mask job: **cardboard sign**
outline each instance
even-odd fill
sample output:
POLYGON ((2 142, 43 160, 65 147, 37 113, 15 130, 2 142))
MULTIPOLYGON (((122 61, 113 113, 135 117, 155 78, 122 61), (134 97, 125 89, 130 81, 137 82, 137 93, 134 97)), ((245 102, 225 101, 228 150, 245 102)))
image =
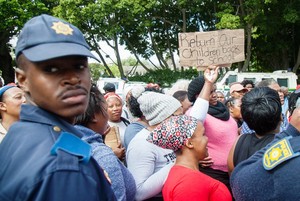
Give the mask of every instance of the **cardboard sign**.
POLYGON ((216 65, 229 64, 245 60, 244 51, 244 29, 238 29, 236 30, 224 30, 205 32, 179 33, 179 52, 180 62, 181 66, 190 66, 199 67, 203 66, 216 65))
POLYGON ((120 139, 119 128, 115 126, 114 126, 112 127, 111 127, 109 132, 110 133, 106 134, 104 142, 105 142, 105 144, 113 149, 118 147, 118 146, 121 141, 120 139))

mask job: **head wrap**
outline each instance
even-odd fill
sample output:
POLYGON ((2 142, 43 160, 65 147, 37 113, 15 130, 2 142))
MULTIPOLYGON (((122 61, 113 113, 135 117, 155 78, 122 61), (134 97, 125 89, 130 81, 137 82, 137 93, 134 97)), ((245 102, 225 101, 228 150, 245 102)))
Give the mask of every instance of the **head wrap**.
POLYGON ((168 119, 164 121, 153 130, 148 137, 147 140, 148 141, 160 147, 173 150, 174 151, 181 149, 188 139, 191 138, 198 124, 198 122, 196 118, 190 116, 184 115, 180 115, 178 116, 173 116, 168 119))
POLYGON ((116 98, 122 102, 122 101, 121 97, 117 94, 113 92, 110 92, 104 95, 105 100, 106 100, 113 97, 116 98))

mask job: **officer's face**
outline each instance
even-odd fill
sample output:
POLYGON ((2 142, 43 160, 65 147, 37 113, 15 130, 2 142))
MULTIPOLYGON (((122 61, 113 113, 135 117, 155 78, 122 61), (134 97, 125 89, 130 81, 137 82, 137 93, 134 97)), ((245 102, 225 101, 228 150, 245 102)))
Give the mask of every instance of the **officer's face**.
POLYGON ((73 123, 75 115, 76 116, 85 112, 88 104, 89 92, 91 86, 90 73, 86 57, 72 56, 48 60, 46 61, 33 63, 26 59, 24 55, 20 55, 25 58, 20 63, 21 70, 17 70, 17 77, 20 84, 24 89, 25 91, 29 93, 31 101, 40 107, 60 116, 71 123, 73 123))

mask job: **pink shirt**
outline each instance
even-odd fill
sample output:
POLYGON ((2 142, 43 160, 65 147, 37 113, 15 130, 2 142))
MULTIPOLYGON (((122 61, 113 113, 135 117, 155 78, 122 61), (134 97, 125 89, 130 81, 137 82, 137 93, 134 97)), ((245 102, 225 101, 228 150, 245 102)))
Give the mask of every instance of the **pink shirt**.
POLYGON ((211 168, 218 170, 225 171, 223 172, 228 172, 227 161, 228 155, 231 148, 238 136, 238 129, 236 121, 231 117, 228 121, 223 121, 212 116, 208 114, 207 115, 204 124, 205 130, 205 134, 208 138, 208 145, 207 145, 209 156, 213 158, 212 159, 214 162, 211 168))

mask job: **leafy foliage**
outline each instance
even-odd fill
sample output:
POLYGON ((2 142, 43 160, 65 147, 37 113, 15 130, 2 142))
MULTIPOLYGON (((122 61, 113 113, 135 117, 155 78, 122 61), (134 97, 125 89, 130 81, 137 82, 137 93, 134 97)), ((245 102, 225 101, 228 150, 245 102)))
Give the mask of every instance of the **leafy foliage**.
POLYGON ((164 0, 160 1, 154 0, 62 0, 58 1, 52 0, 0 0, 0 16, 2 20, 0 27, 0 68, 9 79, 13 79, 12 64, 10 52, 9 40, 17 34, 22 26, 29 18, 42 13, 48 13, 67 20, 81 29, 89 44, 99 57, 101 65, 92 66, 96 78, 103 72, 109 76, 124 76, 123 67, 124 63, 121 59, 121 52, 119 52, 119 45, 124 45, 135 58, 125 65, 140 65, 148 70, 150 65, 162 71, 157 76, 161 76, 160 80, 169 80, 168 75, 162 76, 163 72, 169 74, 168 69, 177 69, 175 57, 178 52, 178 33, 183 32, 209 31, 219 29, 232 29, 241 28, 245 29, 246 61, 232 65, 244 71, 251 70, 273 71, 277 69, 287 69, 293 67, 297 69, 300 64, 300 1, 290 0, 285 1, 271 0, 244 0, 240 1, 232 0, 221 1, 203 0, 164 0), (114 58, 100 45, 100 41, 105 42, 114 50, 116 59, 113 64, 107 64, 106 57, 114 58), (160 64, 155 64, 149 60, 154 56, 160 64))
POLYGON ((15 0, 0 0, 0 19, 2 20, 0 24, 0 69, 2 73, 5 83, 14 82, 14 71, 12 67, 13 63, 11 54, 12 48, 9 42, 16 34, 18 34, 23 25, 27 20, 36 15, 43 13, 47 13, 52 2, 51 0, 46 1, 34 0, 21 0, 23 1, 15 0))
POLYGON ((159 69, 154 71, 152 70, 143 75, 139 75, 128 78, 130 82, 131 81, 142 81, 148 83, 158 83, 162 86, 164 87, 168 87, 172 85, 171 84, 176 82, 179 79, 192 79, 198 76, 199 74, 196 69, 191 68, 181 71, 173 71, 169 69, 159 69))
MULTIPOLYGON (((110 77, 109 73, 106 72, 106 68, 102 65, 98 63, 90 63, 89 66, 91 72, 92 80, 95 81, 99 79, 101 77, 110 77)), ((118 67, 115 65, 111 65, 113 66, 109 66, 112 71, 116 77, 120 77, 120 72, 119 74, 118 67)))

